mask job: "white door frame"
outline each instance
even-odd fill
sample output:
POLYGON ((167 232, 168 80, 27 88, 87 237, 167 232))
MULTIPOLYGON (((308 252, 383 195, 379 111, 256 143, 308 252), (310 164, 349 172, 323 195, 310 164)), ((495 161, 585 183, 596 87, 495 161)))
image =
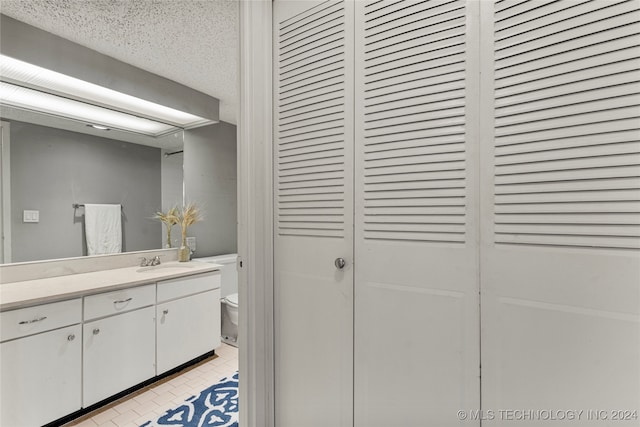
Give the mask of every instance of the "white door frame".
POLYGON ((1 142, 0 147, 1 151, 0 160, 2 162, 0 182, 1 187, 0 190, 0 210, 1 208, 0 216, 1 220, 0 229, 0 244, 2 247, 0 251, 0 264, 11 262, 11 206, 10 183, 10 123, 2 121, 0 126, 1 134, 1 142))
POLYGON ((241 306, 239 322, 240 420, 243 427, 274 427, 274 391, 273 258, 272 103, 272 0, 242 0, 240 4, 239 29, 240 51, 240 106, 238 128, 238 201, 239 302, 241 306))

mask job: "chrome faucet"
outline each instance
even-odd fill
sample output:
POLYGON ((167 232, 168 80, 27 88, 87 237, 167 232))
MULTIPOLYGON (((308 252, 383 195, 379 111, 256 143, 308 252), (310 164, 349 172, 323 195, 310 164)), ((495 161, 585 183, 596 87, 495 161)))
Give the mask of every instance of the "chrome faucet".
POLYGON ((159 256, 155 256, 154 258, 148 260, 144 257, 141 258, 141 262, 140 265, 141 267, 152 266, 156 266, 161 264, 161 261, 159 256))

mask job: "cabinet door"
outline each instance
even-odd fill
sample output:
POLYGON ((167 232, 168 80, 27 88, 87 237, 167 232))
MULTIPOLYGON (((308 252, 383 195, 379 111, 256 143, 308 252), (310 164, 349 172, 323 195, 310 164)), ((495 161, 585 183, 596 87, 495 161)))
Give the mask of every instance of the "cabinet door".
POLYGON ((217 289, 164 303, 157 306, 157 371, 159 375, 220 346, 220 290, 217 289))
POLYGON ((1 375, 0 412, 0 426, 33 426, 46 424, 81 408, 81 325, 76 325, 7 342, 0 344, 1 375))
POLYGON ((83 345, 84 349, 83 366, 83 402, 84 408, 88 406, 155 376, 155 343, 154 306, 83 324, 83 345))

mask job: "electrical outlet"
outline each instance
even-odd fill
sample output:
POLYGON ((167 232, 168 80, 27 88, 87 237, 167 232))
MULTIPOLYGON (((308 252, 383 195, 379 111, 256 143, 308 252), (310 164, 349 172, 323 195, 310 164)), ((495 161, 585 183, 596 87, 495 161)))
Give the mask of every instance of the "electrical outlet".
POLYGON ((196 250, 196 237, 187 237, 186 239, 186 243, 189 248, 192 252, 195 252, 196 250))

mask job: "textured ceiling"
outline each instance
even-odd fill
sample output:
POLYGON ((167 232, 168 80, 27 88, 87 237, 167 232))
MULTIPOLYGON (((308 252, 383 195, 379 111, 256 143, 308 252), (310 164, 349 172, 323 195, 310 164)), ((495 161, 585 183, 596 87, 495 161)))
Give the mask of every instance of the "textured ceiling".
POLYGON ((119 60, 170 79, 220 99, 220 120, 235 124, 237 115, 238 21, 239 0, 0 0, 0 13, 57 35, 119 60))

